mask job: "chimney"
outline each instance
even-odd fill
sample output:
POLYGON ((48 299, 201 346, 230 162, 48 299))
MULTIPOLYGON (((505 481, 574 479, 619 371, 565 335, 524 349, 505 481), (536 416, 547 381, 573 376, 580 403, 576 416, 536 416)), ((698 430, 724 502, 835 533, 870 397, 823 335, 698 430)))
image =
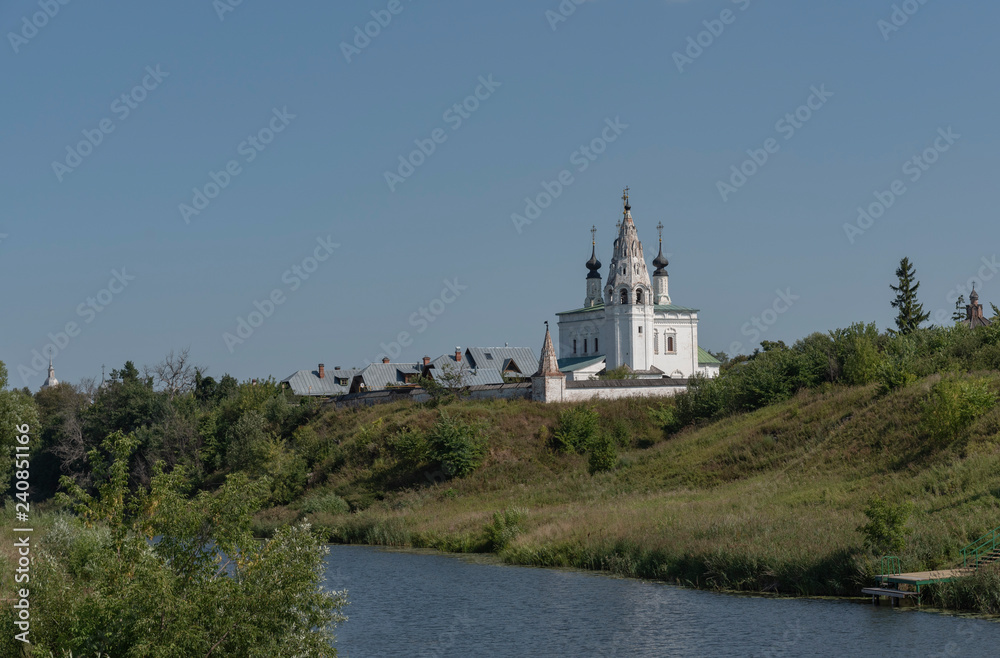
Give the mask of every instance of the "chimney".
POLYGON ((455 358, 456 362, 461 362, 462 358, 462 354, 460 346, 456 346, 455 351, 455 358))
POLYGON ((382 363, 384 364, 388 364, 390 363, 390 359, 389 357, 385 357, 382 359, 382 363))
POLYGON ((429 366, 431 361, 430 357, 428 356, 424 356, 423 359, 423 365, 425 366, 429 366))
POLYGON ((324 379, 325 375, 325 369, 324 364, 320 363, 318 366, 318 375, 320 379, 324 379))

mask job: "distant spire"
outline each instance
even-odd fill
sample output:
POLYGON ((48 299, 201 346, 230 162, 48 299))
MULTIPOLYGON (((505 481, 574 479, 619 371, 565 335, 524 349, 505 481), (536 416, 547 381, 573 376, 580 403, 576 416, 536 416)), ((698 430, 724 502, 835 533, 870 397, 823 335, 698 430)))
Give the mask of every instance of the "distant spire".
POLYGON ((589 271, 587 278, 600 278, 600 274, 599 271, 602 265, 596 256, 596 227, 593 225, 591 230, 592 236, 592 254, 590 260, 587 261, 586 266, 589 271))
POLYGON ((623 216, 623 222, 627 224, 633 223, 632 218, 630 213, 631 207, 629 200, 629 193, 630 189, 627 185, 624 189, 623 196, 622 198, 624 203, 623 216))
POLYGON ((657 226, 659 234, 659 252, 657 257, 653 261, 653 265, 657 268, 654 272, 654 276, 667 276, 666 267, 670 264, 662 252, 662 237, 663 225, 661 221, 657 226))
POLYGON ((547 320, 545 323, 546 331, 542 350, 538 370, 533 376, 540 377, 565 377, 565 375, 559 371, 558 362, 549 329, 549 324, 547 320))
POLYGON ((45 389, 50 388, 57 387, 59 383, 54 374, 54 369, 53 364, 51 356, 48 368, 48 374, 47 378, 43 383, 41 388, 45 389))

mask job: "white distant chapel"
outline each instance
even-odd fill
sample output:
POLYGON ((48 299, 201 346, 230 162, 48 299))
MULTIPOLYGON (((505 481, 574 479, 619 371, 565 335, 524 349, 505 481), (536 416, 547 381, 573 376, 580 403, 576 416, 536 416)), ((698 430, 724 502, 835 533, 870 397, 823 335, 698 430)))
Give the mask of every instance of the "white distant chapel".
POLYGON ((659 254, 652 262, 655 269, 651 280, 631 212, 629 189, 625 187, 623 219, 619 223, 606 283, 602 286, 601 264, 596 255, 596 241, 592 239, 592 256, 587 262, 586 295, 583 307, 558 313, 559 356, 558 369, 571 381, 589 380, 604 370, 612 370, 625 366, 640 379, 688 379, 697 373, 710 378, 718 375, 720 362, 698 346, 698 309, 673 304, 668 287, 667 261, 662 252, 662 223, 657 227, 660 232, 659 254))

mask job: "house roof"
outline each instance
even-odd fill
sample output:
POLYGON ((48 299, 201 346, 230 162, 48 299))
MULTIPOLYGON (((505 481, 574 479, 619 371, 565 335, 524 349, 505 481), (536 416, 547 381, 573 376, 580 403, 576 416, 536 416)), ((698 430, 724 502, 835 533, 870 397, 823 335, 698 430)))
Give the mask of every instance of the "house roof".
POLYGON ((358 373, 368 390, 375 390, 407 383, 404 378, 408 375, 419 376, 422 372, 423 364, 411 363, 372 363, 358 373))
POLYGON ((465 354, 470 366, 477 368, 496 368, 504 371, 515 370, 526 376, 530 376, 537 369, 538 357, 532 348, 520 347, 470 347, 465 350, 465 354), (516 368, 511 366, 516 363, 516 368))
POLYGON ((295 395, 318 396, 333 396, 345 394, 349 391, 351 383, 355 375, 359 374, 362 370, 357 369, 337 370, 325 370, 325 377, 321 380, 317 371, 300 370, 281 381, 289 386, 295 395), (346 385, 337 384, 337 378, 347 380, 346 385))
POLYGON ((698 359, 699 365, 721 365, 721 361, 713 356, 703 348, 699 346, 698 351, 698 359))
POLYGON ((436 358, 430 365, 430 375, 440 382, 441 374, 450 372, 460 375, 460 386, 477 386, 493 384, 500 384, 504 382, 504 378, 499 366, 482 368, 470 367, 468 360, 461 362, 456 361, 454 355, 449 354, 436 358))
POLYGON ((605 355, 599 355, 595 356, 590 356, 566 358, 557 360, 560 371, 565 372, 574 372, 601 363, 605 361, 605 355))

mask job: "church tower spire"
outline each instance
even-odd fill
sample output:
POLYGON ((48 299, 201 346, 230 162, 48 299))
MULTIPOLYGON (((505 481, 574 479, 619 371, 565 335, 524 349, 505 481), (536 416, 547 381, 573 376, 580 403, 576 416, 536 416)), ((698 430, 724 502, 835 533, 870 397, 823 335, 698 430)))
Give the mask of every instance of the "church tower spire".
POLYGON ((653 261, 653 265, 657 268, 653 274, 653 287, 654 303, 657 305, 667 305, 671 304, 668 289, 668 274, 666 269, 669 263, 662 251, 662 239, 663 225, 661 221, 657 227, 659 234, 659 252, 657 256, 653 261))
POLYGON ((54 368, 52 362, 51 357, 48 369, 48 375, 41 388, 44 389, 53 388, 59 385, 59 383, 54 374, 54 368))
POLYGON ((653 291, 648 270, 631 211, 629 188, 625 187, 623 195, 623 218, 619 224, 607 281, 604 290, 605 311, 609 336, 605 340, 606 367, 609 371, 626 364, 634 371, 646 371, 652 366, 653 343, 652 335, 654 315, 653 291))
POLYGON ((596 227, 592 225, 592 253, 591 258, 587 261, 586 266, 589 271, 587 278, 587 292, 584 307, 589 308, 597 305, 601 303, 601 278, 600 269, 602 265, 596 256, 596 227))

